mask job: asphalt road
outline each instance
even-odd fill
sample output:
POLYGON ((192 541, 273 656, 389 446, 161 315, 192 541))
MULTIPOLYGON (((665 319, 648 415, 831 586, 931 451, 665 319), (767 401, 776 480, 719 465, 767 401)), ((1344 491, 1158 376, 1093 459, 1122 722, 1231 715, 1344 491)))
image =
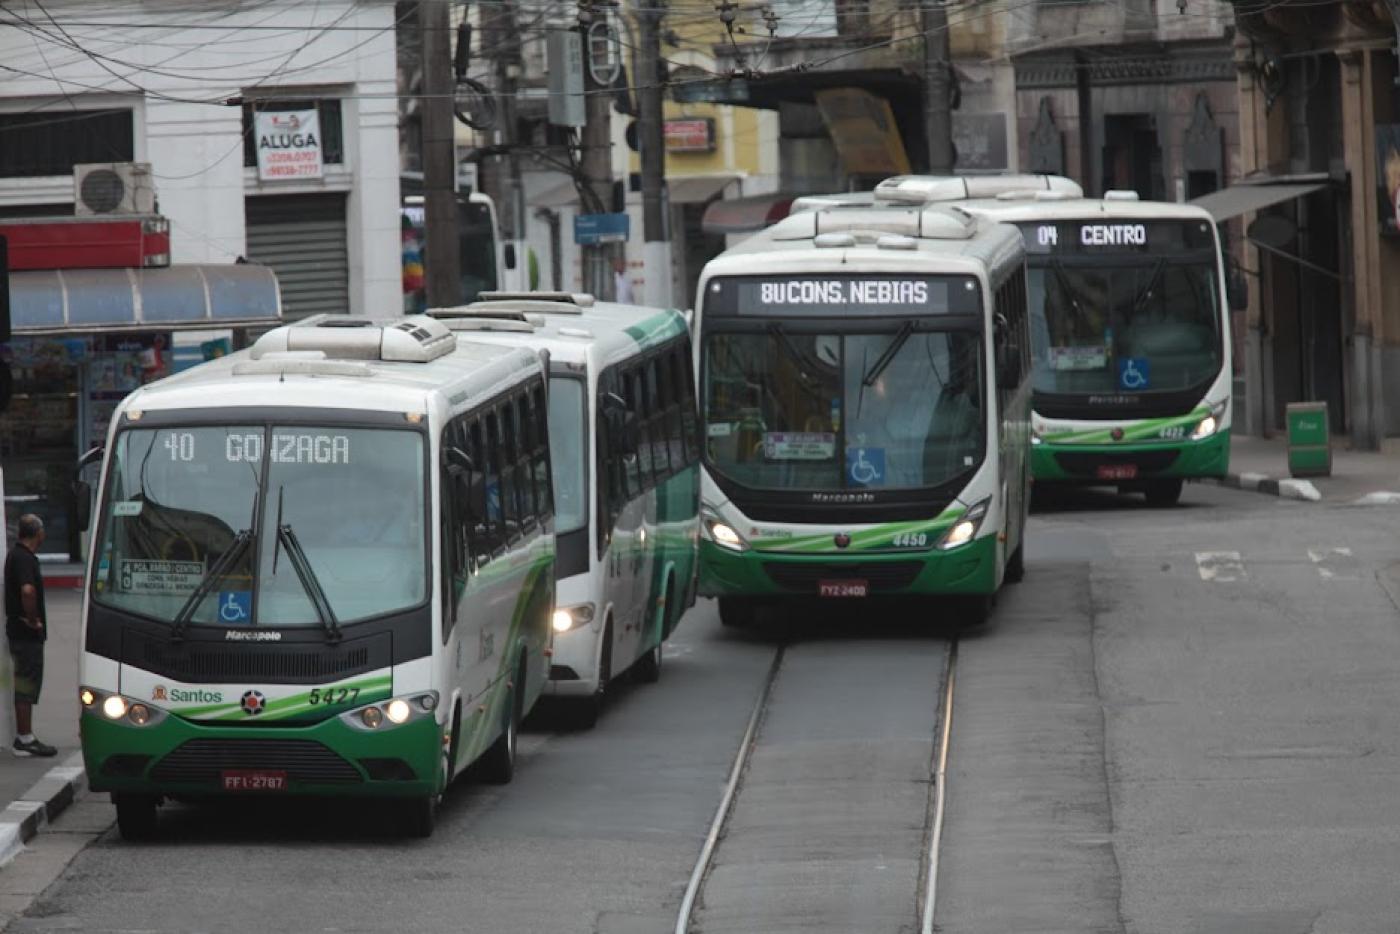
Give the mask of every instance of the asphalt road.
MULTIPOLYGON (((1147 510, 1137 498, 1085 493, 1034 517, 1025 582, 1008 589, 990 624, 958 639, 947 800, 938 878, 937 929, 945 932, 1394 933, 1400 913, 1400 730, 1400 622, 1395 508, 1331 507, 1193 485, 1180 509, 1147 510)), ((667 933, 779 640, 789 645, 696 916, 696 932, 914 931, 930 796, 929 775, 949 640, 922 627, 926 606, 853 614, 845 627, 789 613, 781 628, 748 635, 724 631, 704 603, 678 629, 660 685, 623 688, 592 733, 528 733, 515 783, 502 789, 467 784, 454 789, 433 839, 405 842, 365 824, 355 806, 184 808, 171 812, 166 841, 134 847, 104 828, 111 811, 95 795, 35 841, 53 872, 0 870, 0 908, 24 885, 38 895, 8 931, 410 931, 667 933)))

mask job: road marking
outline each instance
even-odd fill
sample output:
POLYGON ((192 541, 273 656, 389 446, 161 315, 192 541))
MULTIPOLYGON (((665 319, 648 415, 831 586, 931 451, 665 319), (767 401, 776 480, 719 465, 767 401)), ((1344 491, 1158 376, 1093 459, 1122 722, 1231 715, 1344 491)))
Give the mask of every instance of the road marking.
POLYGON ((1339 547, 1323 549, 1308 549, 1308 555, 1323 580, 1350 581, 1359 580, 1359 565, 1350 548, 1339 547))
POLYGON ((1231 582, 1242 580, 1246 575, 1239 551, 1219 551, 1217 552, 1199 552, 1195 554, 1199 574, 1204 581, 1231 582))
POLYGON ((943 712, 942 734, 936 754, 934 777, 936 793, 934 823, 930 838, 930 844, 924 903, 921 924, 921 934, 932 934, 934 927, 939 859, 946 798, 946 770, 950 740, 953 711, 953 697, 958 647, 955 642, 950 650, 947 666, 946 691, 943 712))

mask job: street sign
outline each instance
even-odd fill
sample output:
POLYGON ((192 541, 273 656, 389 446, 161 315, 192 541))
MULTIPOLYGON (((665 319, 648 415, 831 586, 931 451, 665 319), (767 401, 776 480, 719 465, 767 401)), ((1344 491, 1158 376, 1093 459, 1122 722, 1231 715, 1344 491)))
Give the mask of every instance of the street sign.
POLYGON ((547 37, 548 87, 548 122, 558 126, 583 127, 586 122, 586 101, 584 90, 583 39, 577 31, 550 30, 547 37))
POLYGON ((627 241, 630 233, 630 216, 625 213, 577 215, 574 220, 574 242, 579 245, 594 245, 627 241))

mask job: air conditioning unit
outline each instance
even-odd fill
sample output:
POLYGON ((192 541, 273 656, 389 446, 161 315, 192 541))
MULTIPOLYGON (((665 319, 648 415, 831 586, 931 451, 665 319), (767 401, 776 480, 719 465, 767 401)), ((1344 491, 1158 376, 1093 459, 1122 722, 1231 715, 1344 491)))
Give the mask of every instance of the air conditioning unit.
POLYGON ((134 214, 153 214, 156 210, 154 184, 149 163, 128 162, 80 164, 74 166, 74 193, 75 215, 134 214))

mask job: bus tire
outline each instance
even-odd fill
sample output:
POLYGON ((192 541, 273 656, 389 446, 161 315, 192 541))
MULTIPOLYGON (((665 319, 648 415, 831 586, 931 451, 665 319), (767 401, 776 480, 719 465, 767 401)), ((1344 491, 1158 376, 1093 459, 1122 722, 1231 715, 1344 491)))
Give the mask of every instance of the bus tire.
POLYGON ((424 839, 431 837, 435 828, 440 795, 432 794, 406 799, 403 803, 403 829, 406 835, 413 838, 424 839))
POLYGON ((505 785, 513 779, 517 751, 518 733, 525 690, 525 665, 522 659, 509 687, 507 719, 502 733, 481 758, 481 773, 484 780, 490 784, 505 785))
POLYGON ((117 822, 120 834, 125 841, 149 841, 157 836, 159 822, 158 813, 158 800, 155 796, 125 793, 113 793, 111 797, 117 813, 117 822))
POLYGON ((1161 508, 1173 506, 1177 504, 1182 494, 1184 483, 1183 479, 1150 480, 1145 490, 1145 498, 1149 506, 1161 508))
POLYGON ((755 616, 753 603, 749 598, 739 597, 720 597, 718 601, 719 616, 722 625, 729 628, 742 628, 752 625, 755 616))
POLYGON ((1023 580, 1025 571, 1024 560, 1024 542, 1022 542, 1008 559, 1005 569, 1004 580, 1009 583, 1018 583, 1023 580))
POLYGON ((670 630, 673 594, 673 582, 668 580, 666 592, 665 613, 660 637, 654 646, 637 660, 632 669, 633 679, 638 683, 650 684, 658 682, 661 676, 662 664, 662 652, 665 636, 670 630))

